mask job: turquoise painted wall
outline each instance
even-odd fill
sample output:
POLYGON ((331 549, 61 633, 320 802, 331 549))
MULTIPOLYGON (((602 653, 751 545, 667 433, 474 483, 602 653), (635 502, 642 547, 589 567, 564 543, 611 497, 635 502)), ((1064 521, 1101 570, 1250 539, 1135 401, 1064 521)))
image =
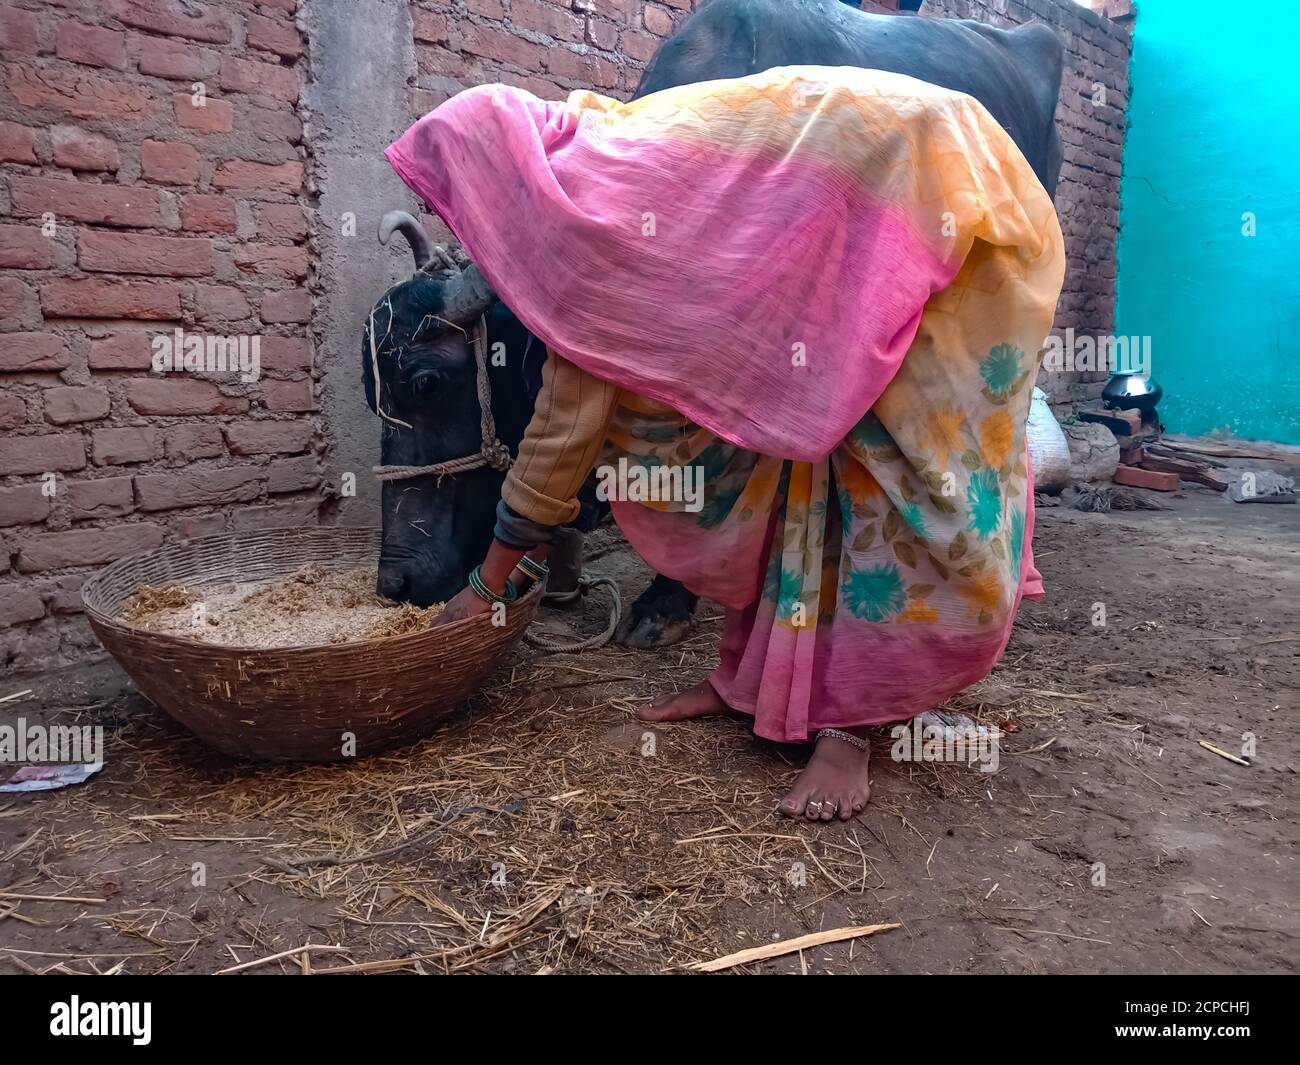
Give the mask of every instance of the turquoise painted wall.
POLYGON ((1152 336, 1152 374, 1166 391, 1159 412, 1170 431, 1202 434, 1221 429, 1242 438, 1300 444, 1300 13, 1292 2, 1223 3, 1219 0, 1139 0, 1129 74, 1130 96, 1121 188, 1121 229, 1118 247, 1117 334, 1152 336), (1257 236, 1243 236, 1244 213, 1256 216, 1257 236))

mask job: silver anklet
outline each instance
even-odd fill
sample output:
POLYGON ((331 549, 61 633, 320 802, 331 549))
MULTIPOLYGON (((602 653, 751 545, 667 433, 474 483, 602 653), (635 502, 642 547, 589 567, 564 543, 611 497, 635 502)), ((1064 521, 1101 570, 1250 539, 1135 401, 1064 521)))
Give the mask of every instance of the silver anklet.
POLYGON ((818 741, 825 737, 832 737, 843 741, 861 751, 869 753, 870 747, 869 742, 846 731, 835 728, 825 728, 818 731, 817 736, 818 741))

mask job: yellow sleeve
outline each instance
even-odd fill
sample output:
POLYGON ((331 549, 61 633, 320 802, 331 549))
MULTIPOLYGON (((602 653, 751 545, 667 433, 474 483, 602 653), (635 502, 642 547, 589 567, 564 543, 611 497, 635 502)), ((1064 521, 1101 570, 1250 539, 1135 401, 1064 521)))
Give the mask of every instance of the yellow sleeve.
POLYGON ((517 460, 506 476, 501 496, 508 506, 521 515, 542 525, 563 525, 578 515, 577 493, 596 464, 620 389, 590 374, 550 351, 542 372, 542 384, 532 416, 519 447, 517 460))

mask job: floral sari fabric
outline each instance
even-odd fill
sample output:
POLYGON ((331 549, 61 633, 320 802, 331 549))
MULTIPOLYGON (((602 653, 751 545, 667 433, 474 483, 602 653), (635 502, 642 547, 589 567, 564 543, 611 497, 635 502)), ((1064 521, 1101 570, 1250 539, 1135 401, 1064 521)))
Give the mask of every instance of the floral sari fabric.
POLYGON ((1020 597, 1042 595, 1032 556, 1033 497, 1025 430, 1043 319, 1014 322, 1003 303, 1015 275, 1013 260, 1001 249, 979 245, 953 285, 931 298, 903 366, 877 402, 827 458, 814 464, 762 456, 726 443, 658 403, 625 396, 611 428, 605 461, 695 466, 704 480, 702 507, 694 514, 678 503, 614 503, 616 520, 650 565, 727 607, 721 662, 711 681, 730 706, 754 715, 756 732, 774 740, 801 741, 820 728, 885 723, 926 711, 987 674, 1004 649, 1020 597), (993 275, 1008 268, 1003 285, 990 284, 993 275), (958 317, 965 321, 960 342, 954 332, 958 317), (962 283, 978 276, 983 288, 962 283))
POLYGON ((626 103, 583 91, 553 103, 501 84, 466 90, 418 121, 387 153, 398 173, 447 223, 506 304, 552 351, 623 390, 608 442, 610 459, 698 469, 705 485, 702 509, 680 502, 614 503, 615 517, 648 564, 727 607, 721 664, 712 680, 729 705, 753 714, 759 735, 800 741, 819 728, 885 722, 921 713, 987 673, 1005 645, 1019 599, 1041 589, 1031 556, 1032 495, 1024 433, 1032 386, 1065 271, 1061 232, 1050 199, 1006 131, 972 98, 895 74, 849 68, 789 67, 743 78, 674 88, 626 103))

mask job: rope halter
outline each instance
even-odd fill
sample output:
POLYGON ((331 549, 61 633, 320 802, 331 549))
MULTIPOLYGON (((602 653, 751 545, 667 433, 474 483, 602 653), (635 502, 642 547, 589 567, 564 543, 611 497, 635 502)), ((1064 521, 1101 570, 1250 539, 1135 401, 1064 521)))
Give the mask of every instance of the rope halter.
MULTIPOLYGON (((477 454, 424 466, 378 465, 371 468, 380 482, 403 480, 429 475, 441 476, 458 474, 485 466, 503 472, 509 469, 513 462, 508 447, 498 439, 491 405, 491 391, 487 363, 487 330, 485 316, 481 316, 471 337, 476 369, 476 391, 480 409, 481 447, 477 454)), ((381 388, 378 369, 378 358, 374 329, 373 307, 370 313, 370 333, 371 363, 375 386, 376 410, 385 421, 411 429, 410 424, 392 417, 383 411, 380 401, 381 388)))

